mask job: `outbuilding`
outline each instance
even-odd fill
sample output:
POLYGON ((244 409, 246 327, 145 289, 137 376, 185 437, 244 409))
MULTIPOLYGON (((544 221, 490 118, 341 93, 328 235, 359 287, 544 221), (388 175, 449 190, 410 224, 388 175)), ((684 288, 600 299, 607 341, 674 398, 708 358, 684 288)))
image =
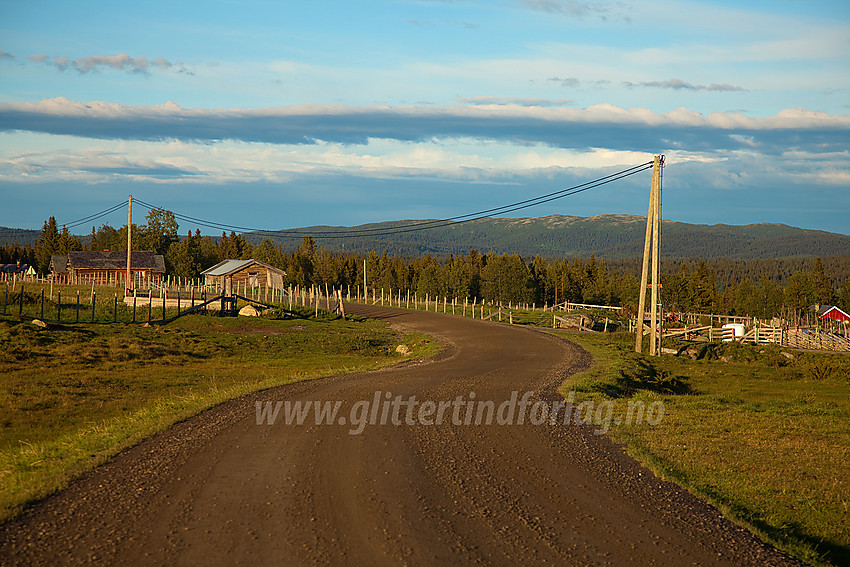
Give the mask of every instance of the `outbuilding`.
MULTIPOLYGON (((50 263, 50 271, 52 276, 66 279, 70 282, 85 283, 112 283, 126 281, 127 251, 70 251, 65 255, 52 255, 50 263)), ((165 265, 164 256, 157 254, 153 251, 139 251, 134 250, 131 254, 131 270, 135 282, 155 283, 161 281, 165 274, 165 265)))
POLYGON ((269 288, 282 289, 286 272, 278 268, 253 259, 241 260, 224 260, 202 272, 205 285, 229 294, 233 290, 241 287, 252 288, 263 286, 269 288))
POLYGON ((823 305, 818 307, 817 312, 818 319, 823 320, 827 319, 845 323, 850 322, 850 316, 842 310, 836 306, 823 305))
POLYGON ((10 277, 14 275, 20 278, 25 278, 37 276, 35 269, 31 266, 27 264, 23 264, 19 259, 16 263, 10 264, 0 264, 0 273, 9 275, 10 277))

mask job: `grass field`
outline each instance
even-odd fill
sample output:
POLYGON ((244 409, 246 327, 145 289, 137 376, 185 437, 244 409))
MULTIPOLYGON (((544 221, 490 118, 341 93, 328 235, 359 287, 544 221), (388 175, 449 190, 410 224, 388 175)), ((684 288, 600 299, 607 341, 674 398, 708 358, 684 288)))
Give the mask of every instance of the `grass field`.
POLYGON ((729 344, 691 348, 679 356, 643 357, 633 353, 634 334, 619 333, 611 335, 568 334, 596 358, 592 369, 568 379, 562 386, 562 393, 577 392, 578 398, 612 401, 622 425, 610 428, 609 435, 626 446, 629 452, 665 478, 685 486, 773 544, 812 564, 850 564, 850 356, 842 354, 807 353, 771 346, 729 344), (634 401, 663 401, 664 416, 656 425, 625 423, 626 406, 634 401))
POLYGON ((339 373, 374 369, 399 362, 403 357, 394 350, 402 342, 414 350, 407 358, 431 356, 439 348, 426 337, 414 335, 400 336, 378 321, 346 320, 305 309, 295 318, 224 318, 191 314, 165 326, 114 324, 52 324, 45 329, 9 316, 0 318, 0 521, 14 516, 27 504, 65 486, 69 480, 101 463, 120 450, 222 401, 272 386, 339 373))

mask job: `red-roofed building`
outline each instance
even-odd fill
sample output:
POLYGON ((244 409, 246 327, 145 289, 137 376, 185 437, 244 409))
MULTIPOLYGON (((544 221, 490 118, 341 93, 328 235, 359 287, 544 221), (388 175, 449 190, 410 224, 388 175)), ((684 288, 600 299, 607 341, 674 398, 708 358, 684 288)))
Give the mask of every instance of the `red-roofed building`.
POLYGON ((817 315, 820 320, 828 319, 840 322, 850 322, 850 316, 838 307, 834 306, 822 305, 817 310, 817 315))

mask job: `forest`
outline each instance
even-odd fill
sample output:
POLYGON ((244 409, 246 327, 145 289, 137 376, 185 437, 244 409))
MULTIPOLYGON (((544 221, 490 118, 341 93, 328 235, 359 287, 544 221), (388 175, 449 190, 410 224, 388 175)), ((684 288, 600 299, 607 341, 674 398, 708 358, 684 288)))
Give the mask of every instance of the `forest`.
MULTIPOLYGON (((286 270, 289 283, 305 286, 314 284, 341 287, 363 285, 364 260, 368 287, 394 292, 409 290, 424 296, 550 305, 564 301, 619 306, 634 309, 637 304, 641 259, 567 258, 522 257, 516 254, 499 254, 471 249, 461 254, 408 256, 390 255, 385 251, 371 251, 367 254, 328 250, 306 235, 293 252, 265 238, 255 245, 244 235, 233 232, 215 238, 195 232, 178 237, 179 226, 170 210, 158 209, 149 211, 144 225, 133 225, 133 249, 154 251, 165 256, 167 272, 174 277, 197 278, 203 270, 225 259, 254 259, 286 270)), ((662 261, 662 301, 667 311, 674 311, 769 317, 788 312, 804 313, 813 304, 835 305, 850 312, 850 255, 821 258, 734 259, 666 258, 662 261)), ((83 239, 59 229, 53 216, 45 222, 36 244, 6 244, 0 248, 0 263, 20 262, 34 266, 41 275, 48 272, 51 255, 76 250, 127 250, 127 225, 116 229, 105 223, 83 239)))

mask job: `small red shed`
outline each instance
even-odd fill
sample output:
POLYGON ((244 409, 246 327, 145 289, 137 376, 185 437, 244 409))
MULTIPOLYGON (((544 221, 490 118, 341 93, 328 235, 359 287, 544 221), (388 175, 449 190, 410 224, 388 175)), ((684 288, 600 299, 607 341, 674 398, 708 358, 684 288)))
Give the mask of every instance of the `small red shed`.
POLYGON ((835 306, 831 306, 823 305, 817 310, 818 318, 822 320, 828 319, 840 322, 850 322, 850 315, 849 315, 839 308, 835 306))

